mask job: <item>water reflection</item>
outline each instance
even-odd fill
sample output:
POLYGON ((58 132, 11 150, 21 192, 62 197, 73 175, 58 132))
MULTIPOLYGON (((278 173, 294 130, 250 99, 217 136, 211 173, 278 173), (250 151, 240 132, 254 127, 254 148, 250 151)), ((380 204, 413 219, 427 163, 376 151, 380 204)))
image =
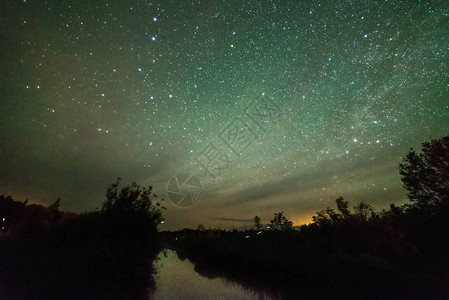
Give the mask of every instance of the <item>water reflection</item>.
POLYGON ((271 298, 261 292, 250 290, 236 283, 227 280, 221 277, 208 276, 204 277, 197 273, 193 264, 188 259, 181 261, 173 250, 166 250, 166 255, 159 253, 159 259, 155 264, 158 271, 155 280, 157 289, 152 298, 160 300, 165 299, 260 299, 269 300, 271 298))

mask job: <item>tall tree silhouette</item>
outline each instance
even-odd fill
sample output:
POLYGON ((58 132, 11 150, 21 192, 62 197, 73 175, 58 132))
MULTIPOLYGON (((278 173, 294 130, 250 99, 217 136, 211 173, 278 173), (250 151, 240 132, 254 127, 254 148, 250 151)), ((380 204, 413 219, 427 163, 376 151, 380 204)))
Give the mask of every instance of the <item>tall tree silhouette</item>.
POLYGON ((254 220, 256 229, 259 230, 262 228, 261 221, 260 217, 256 216, 252 219, 254 220))
POLYGON ((448 136, 422 143, 422 151, 418 153, 411 149, 400 165, 400 173, 403 185, 408 192, 409 199, 414 203, 414 207, 431 213, 438 209, 443 205, 447 207, 449 203, 449 135, 448 136))

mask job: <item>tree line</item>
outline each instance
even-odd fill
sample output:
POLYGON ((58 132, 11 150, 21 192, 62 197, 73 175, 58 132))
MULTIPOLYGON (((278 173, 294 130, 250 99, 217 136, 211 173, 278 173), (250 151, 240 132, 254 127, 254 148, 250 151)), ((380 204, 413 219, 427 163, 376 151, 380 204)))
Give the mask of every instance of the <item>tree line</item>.
POLYGON ((313 216, 310 224, 300 226, 300 230, 292 230, 292 222, 281 212, 276 213, 265 231, 258 216, 253 217, 255 230, 239 231, 208 230, 198 231, 189 230, 167 233, 165 237, 169 244, 181 258, 187 258, 194 263, 197 270, 208 277, 224 276, 257 291, 261 289, 280 299, 309 299, 447 299, 449 294, 449 172, 449 136, 423 143, 420 153, 411 149, 399 165, 401 180, 407 192, 409 202, 400 205, 391 204, 389 208, 378 211, 363 201, 350 208, 349 202, 340 197, 335 200, 335 206, 322 209, 313 216))

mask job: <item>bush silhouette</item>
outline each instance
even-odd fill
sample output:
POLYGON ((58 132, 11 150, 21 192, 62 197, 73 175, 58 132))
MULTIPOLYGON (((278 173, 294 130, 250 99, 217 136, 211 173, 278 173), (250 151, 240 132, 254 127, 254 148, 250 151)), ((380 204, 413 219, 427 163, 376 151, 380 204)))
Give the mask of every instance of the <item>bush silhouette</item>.
POLYGON ((143 251, 147 251, 154 248, 157 249, 153 244, 157 242, 158 225, 164 220, 160 209, 161 205, 156 195, 152 194, 152 187, 146 188, 133 183, 119 190, 120 178, 116 183, 112 184, 107 190, 106 199, 99 214, 103 220, 111 238, 116 246, 125 247, 136 244, 136 250, 143 251))

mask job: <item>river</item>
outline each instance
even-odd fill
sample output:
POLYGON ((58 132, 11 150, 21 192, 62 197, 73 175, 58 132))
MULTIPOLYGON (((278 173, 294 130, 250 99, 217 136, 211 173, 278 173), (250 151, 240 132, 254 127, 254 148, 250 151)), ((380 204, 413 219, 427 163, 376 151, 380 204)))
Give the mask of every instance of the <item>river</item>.
POLYGON ((176 253, 172 250, 166 250, 166 256, 161 252, 159 255, 159 261, 155 263, 158 271, 155 277, 157 291, 153 294, 152 299, 162 300, 173 299, 254 299, 262 300, 263 299, 269 300, 269 297, 260 293, 256 293, 236 283, 232 282, 220 277, 212 279, 204 277, 197 273, 194 269, 194 265, 187 259, 183 261, 179 259, 176 253))

